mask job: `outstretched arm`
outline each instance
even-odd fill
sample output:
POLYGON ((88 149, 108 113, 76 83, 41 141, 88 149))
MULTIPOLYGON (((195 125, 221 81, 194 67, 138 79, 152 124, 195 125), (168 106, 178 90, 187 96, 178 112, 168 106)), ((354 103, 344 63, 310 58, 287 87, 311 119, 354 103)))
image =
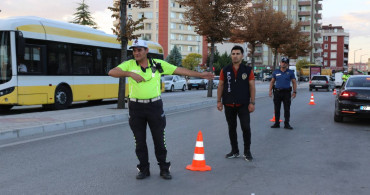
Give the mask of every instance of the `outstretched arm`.
POLYGON ((214 78, 214 75, 210 72, 202 72, 202 73, 186 69, 186 68, 177 67, 175 71, 174 70, 174 74, 179 75, 189 76, 200 77, 206 79, 208 79, 209 80, 214 78))
POLYGON ((133 78, 136 82, 140 82, 145 81, 143 77, 137 74, 132 72, 124 71, 121 69, 117 67, 116 67, 112 69, 111 69, 108 74, 110 76, 117 78, 125 77, 129 77, 133 78))

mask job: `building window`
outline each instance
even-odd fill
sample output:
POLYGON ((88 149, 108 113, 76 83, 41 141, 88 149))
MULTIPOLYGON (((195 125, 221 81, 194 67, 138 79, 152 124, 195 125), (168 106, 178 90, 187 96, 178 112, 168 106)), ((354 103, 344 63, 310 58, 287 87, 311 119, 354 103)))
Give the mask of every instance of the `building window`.
POLYGON ((179 46, 177 46, 180 52, 183 50, 183 47, 178 45, 179 46))
POLYGON ((171 19, 172 18, 176 18, 176 13, 172 12, 170 14, 171 19))
POLYGON ((324 66, 327 66, 328 65, 328 61, 326 60, 324 60, 324 66))
POLYGON ((146 23, 145 28, 145 30, 151 30, 152 29, 151 24, 152 23, 146 23))
POLYGON ((176 6, 175 2, 172 2, 171 0, 170 6, 173 8, 175 8, 175 4, 176 6))
POLYGON ((153 12, 145 12, 144 15, 144 17, 148 19, 152 19, 153 17, 153 12))
POLYGON ((183 35, 179 35, 179 40, 184 40, 183 37, 183 35))
POLYGON ((156 12, 156 18, 159 19, 159 14, 160 13, 156 12))
POLYGON ((176 29, 176 24, 175 23, 171 23, 170 28, 172 29, 176 29))
POLYGON ((327 41, 328 41, 328 36, 324 36, 324 40, 327 41))
POLYGON ((331 50, 337 50, 337 44, 331 44, 331 50))
POLYGON ((144 13, 143 12, 139 12, 138 15, 138 19, 140 19, 144 17, 144 13))
POLYGON ((128 8, 131 9, 132 7, 132 5, 130 4, 128 4, 128 8))
POLYGON ((193 52, 193 47, 192 46, 188 46, 188 52, 193 52))
POLYGON ((328 44, 324 44, 324 49, 328 49, 328 44))
POLYGON ((331 38, 331 42, 337 42, 337 36, 332 36, 331 38))
POLYGON ((188 41, 192 41, 193 40, 192 35, 188 35, 187 38, 188 41))
POLYGON ((170 36, 171 40, 175 40, 176 39, 176 35, 175 34, 171 34, 170 36))
POLYGON ((324 52, 323 55, 323 57, 326 57, 324 58, 328 57, 328 52, 324 52))
POLYGON ((179 15, 179 19, 183 19, 183 13, 180 13, 179 15))
POLYGON ((329 58, 336 59, 337 57, 337 52, 331 52, 330 56, 331 54, 331 57, 329 58))
POLYGON ((183 24, 179 24, 179 29, 182 30, 184 29, 184 25, 183 24))
POLYGON ((156 8, 159 8, 159 1, 157 1, 156 4, 156 8))
POLYGON ((332 67, 336 67, 336 60, 331 60, 330 63, 331 68, 332 67))
POLYGON ((188 27, 187 27, 189 31, 192 31, 192 26, 188 25, 188 27))

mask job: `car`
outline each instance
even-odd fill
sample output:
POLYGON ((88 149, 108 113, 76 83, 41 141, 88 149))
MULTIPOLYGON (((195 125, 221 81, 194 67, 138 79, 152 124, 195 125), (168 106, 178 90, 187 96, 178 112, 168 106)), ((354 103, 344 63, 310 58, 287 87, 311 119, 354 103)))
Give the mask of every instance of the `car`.
POLYGON ((356 75, 349 77, 345 84, 343 84, 336 96, 335 102, 334 121, 337 122, 343 122, 343 118, 345 117, 366 118, 370 118, 370 75, 356 75))
POLYGON ((261 80, 264 81, 271 81, 272 77, 272 75, 268 75, 266 76, 261 80))
POLYGON ((188 86, 188 89, 191 90, 193 88, 200 89, 198 88, 203 88, 204 90, 208 89, 208 81, 209 80, 198 77, 189 77, 188 84, 187 82, 188 86))
POLYGON ((314 88, 317 92, 318 90, 319 89, 326 89, 328 91, 332 89, 334 89, 334 82, 329 76, 325 75, 317 75, 313 76, 309 83, 309 91, 312 91, 314 88))
POLYGON ((168 76, 164 76, 162 80, 164 81, 165 85, 165 90, 173 92, 175 90, 180 90, 185 91, 186 89, 186 80, 183 78, 177 75, 166 75, 168 76))
POLYGON ((213 88, 218 88, 219 80, 219 76, 215 76, 213 80, 213 88))

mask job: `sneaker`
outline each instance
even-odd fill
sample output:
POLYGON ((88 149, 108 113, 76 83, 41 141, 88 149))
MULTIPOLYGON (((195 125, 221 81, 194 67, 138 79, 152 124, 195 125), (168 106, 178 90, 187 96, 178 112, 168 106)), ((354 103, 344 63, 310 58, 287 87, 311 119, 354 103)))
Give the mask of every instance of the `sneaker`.
POLYGON ((272 128, 280 128, 280 124, 279 123, 275 123, 275 124, 270 127, 272 128))
POLYGON ((290 124, 285 124, 284 127, 286 129, 292 130, 294 128, 289 125, 290 124))
POLYGON ((172 179, 172 177, 169 171, 169 169, 162 169, 164 170, 160 170, 160 176, 164 179, 168 180, 172 179))
POLYGON ((136 176, 136 179, 140 180, 145 178, 151 175, 150 174, 149 168, 145 168, 144 170, 139 170, 139 172, 136 176))
POLYGON ((231 152, 227 154, 226 154, 225 158, 230 158, 228 159, 235 158, 236 158, 240 156, 238 152, 236 153, 231 152))
POLYGON ((251 152, 246 152, 244 155, 246 161, 252 161, 253 159, 251 152))

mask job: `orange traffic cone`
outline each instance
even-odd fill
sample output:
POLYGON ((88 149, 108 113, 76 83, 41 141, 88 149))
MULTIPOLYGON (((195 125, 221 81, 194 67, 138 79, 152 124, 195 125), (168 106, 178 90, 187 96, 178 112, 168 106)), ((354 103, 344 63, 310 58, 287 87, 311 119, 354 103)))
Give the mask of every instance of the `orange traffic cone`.
POLYGON ((314 97, 313 93, 311 93, 311 97, 310 100, 309 105, 316 105, 314 101, 314 97))
POLYGON ((335 88, 333 91, 333 95, 337 95, 337 92, 335 88))
POLYGON ((203 143, 203 139, 201 131, 199 131, 198 134, 195 149, 192 164, 186 166, 186 169, 193 171, 210 171, 211 169, 211 167, 207 165, 206 164, 204 153, 203 143))
MULTIPOLYGON (((276 121, 275 117, 275 113, 274 111, 273 118, 269 120, 272 122, 275 122, 276 121)), ((280 122, 282 122, 281 118, 279 121, 280 122)))

